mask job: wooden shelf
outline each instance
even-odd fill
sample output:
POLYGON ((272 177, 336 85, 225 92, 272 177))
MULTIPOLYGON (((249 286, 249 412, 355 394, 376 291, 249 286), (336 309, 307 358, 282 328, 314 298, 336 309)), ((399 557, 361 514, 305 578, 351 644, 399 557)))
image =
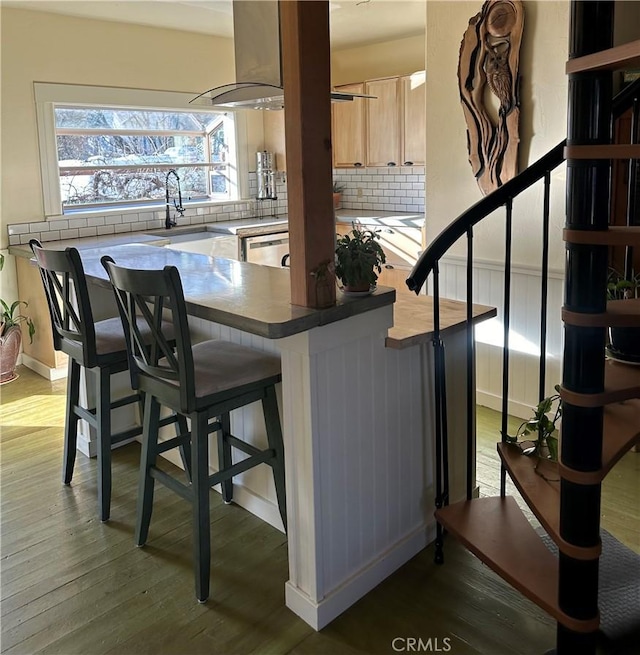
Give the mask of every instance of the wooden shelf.
POLYGON ((581 313, 572 311, 563 307, 562 312, 562 319, 565 323, 576 326, 587 327, 640 327, 640 299, 631 299, 629 300, 615 300, 607 302, 607 311, 604 313, 581 313))
POLYGON ((589 71, 600 70, 614 70, 629 67, 635 67, 640 65, 640 40, 636 40, 613 48, 569 60, 566 65, 566 73, 570 74, 589 71))
POLYGON ((511 496, 474 499, 447 506, 436 511, 436 519, 469 550, 507 582, 547 612, 564 626, 577 632, 591 632, 598 629, 599 617, 586 621, 575 620, 562 612, 558 605, 558 560, 544 544, 511 496))
POLYGON ((566 146, 564 150, 565 159, 622 159, 636 159, 640 158, 640 145, 632 144, 607 144, 603 145, 580 145, 566 146))
POLYGON ((596 407, 631 399, 640 398, 640 367, 621 363, 608 359, 605 363, 605 381, 603 393, 587 394, 581 394, 562 388, 561 393, 562 400, 576 406, 585 407, 596 407))
POLYGON ((605 230, 579 230, 563 229, 563 241, 574 244, 620 246, 640 246, 640 227, 636 226, 629 227, 623 226, 612 226, 605 230))

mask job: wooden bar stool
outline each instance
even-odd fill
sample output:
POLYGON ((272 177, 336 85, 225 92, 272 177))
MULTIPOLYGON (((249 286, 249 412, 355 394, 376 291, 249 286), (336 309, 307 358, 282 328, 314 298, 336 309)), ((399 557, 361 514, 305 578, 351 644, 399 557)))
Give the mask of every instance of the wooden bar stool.
MULTIPOLYGON (((114 401, 111 400, 111 376, 128 369, 128 356, 120 317, 94 322, 86 279, 79 253, 74 247, 61 251, 44 249, 38 240, 32 239, 30 244, 40 271, 51 319, 54 347, 69 356, 64 445, 63 482, 68 485, 72 480, 77 449, 78 419, 84 419, 96 430, 99 517, 102 522, 109 519, 112 484, 111 469, 111 446, 141 434, 142 427, 138 426, 112 434, 111 421, 111 410, 136 402, 142 403, 142 393, 136 392, 114 401), (96 407, 92 408, 81 407, 80 400, 80 367, 92 372, 95 378, 96 407)), ((185 462, 190 463, 189 441, 184 437, 180 452, 185 462)), ((187 433, 186 421, 181 418, 178 432, 187 433)), ((165 424, 177 420, 175 416, 164 420, 165 424)), ((151 339, 147 333, 143 337, 147 342, 151 339)))
POLYGON ((136 544, 143 547, 147 539, 153 504, 154 480, 158 480, 192 503, 193 521, 193 554, 197 600, 204 603, 209 595, 210 545, 209 491, 211 486, 221 483, 223 498, 227 503, 233 499, 233 477, 261 463, 272 466, 280 516, 286 528, 286 513, 283 444, 275 387, 281 380, 281 365, 278 357, 222 340, 211 340, 192 345, 188 327, 186 307, 179 272, 173 265, 160 270, 132 270, 119 267, 106 255, 101 260, 114 287, 130 351, 133 387, 144 391, 148 400, 145 407, 142 457, 139 484, 136 544), (164 442, 158 444, 158 418, 161 404, 191 419, 192 475, 190 485, 185 485, 156 467, 156 456, 166 448, 164 442), (269 448, 260 450, 230 433, 230 411, 257 401, 262 402, 269 448), (209 436, 212 431, 217 433, 220 470, 212 476, 209 472, 209 436), (141 347, 140 325, 135 320, 136 313, 144 318, 154 339, 149 349, 141 347), (168 344, 161 323, 162 315, 170 315, 176 340, 175 352, 168 344), (232 446, 249 456, 234 464, 231 457, 232 446))

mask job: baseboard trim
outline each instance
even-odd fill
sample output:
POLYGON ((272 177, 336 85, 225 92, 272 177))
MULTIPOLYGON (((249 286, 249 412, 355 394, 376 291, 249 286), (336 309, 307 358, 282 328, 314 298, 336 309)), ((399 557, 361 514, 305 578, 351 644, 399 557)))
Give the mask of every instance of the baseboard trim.
POLYGON ((24 353, 22 353, 19 359, 23 365, 50 381, 54 381, 66 378, 68 369, 66 364, 63 366, 55 368, 50 367, 36 359, 24 353))
POLYGON ((318 602, 314 601, 303 591, 288 581, 285 585, 285 605, 314 629, 319 631, 323 628, 404 564, 421 551, 435 538, 435 521, 426 526, 421 526, 397 543, 390 549, 350 578, 335 590, 318 602))
MULTIPOLYGON (((476 404, 500 412, 502 411, 502 397, 480 390, 476 390, 476 404)), ((508 413, 512 416, 519 418, 526 419, 530 417, 533 411, 531 407, 523 403, 511 400, 508 403, 508 413)))

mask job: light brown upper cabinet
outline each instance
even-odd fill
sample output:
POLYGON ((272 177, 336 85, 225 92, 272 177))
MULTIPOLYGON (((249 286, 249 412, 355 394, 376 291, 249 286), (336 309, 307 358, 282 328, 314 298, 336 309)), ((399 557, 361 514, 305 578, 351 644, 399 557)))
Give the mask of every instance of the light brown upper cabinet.
MULTIPOLYGON (((332 147, 334 168, 365 166, 365 103, 370 101, 356 98, 352 101, 332 103, 332 147)), ((348 93, 364 94, 364 83, 336 86, 336 90, 348 93)))
POLYGON ((400 79, 396 77, 386 79, 367 81, 365 85, 365 93, 376 97, 376 99, 367 100, 365 105, 366 119, 366 165, 371 167, 396 166, 401 164, 401 90, 400 79))
POLYGON ((407 76, 386 78, 366 81, 362 84, 354 84, 337 87, 338 90, 375 96, 375 99, 357 100, 353 102, 336 103, 332 106, 333 118, 333 153, 334 167, 352 167, 362 165, 373 167, 424 165, 425 159, 426 109, 425 72, 421 71, 407 76))
POLYGON ((402 161, 403 165, 424 165, 425 161, 426 137, 426 96, 425 85, 426 75, 424 70, 410 75, 401 77, 403 113, 402 142, 403 146, 402 161))
POLYGON ((276 169, 279 171, 287 171, 286 159, 285 130, 284 122, 285 118, 285 113, 283 109, 282 111, 263 111, 264 147, 268 152, 272 152, 275 156, 276 169))

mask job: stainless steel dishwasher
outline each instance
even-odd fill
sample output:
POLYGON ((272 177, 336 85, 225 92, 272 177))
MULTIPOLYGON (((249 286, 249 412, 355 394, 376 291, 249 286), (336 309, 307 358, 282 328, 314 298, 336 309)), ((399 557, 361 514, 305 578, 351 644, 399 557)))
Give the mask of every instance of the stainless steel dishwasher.
POLYGON ((272 234, 267 234, 243 237, 241 239, 241 259, 247 262, 270 266, 278 267, 282 266, 283 257, 289 253, 289 241, 288 232, 277 232, 272 234))

